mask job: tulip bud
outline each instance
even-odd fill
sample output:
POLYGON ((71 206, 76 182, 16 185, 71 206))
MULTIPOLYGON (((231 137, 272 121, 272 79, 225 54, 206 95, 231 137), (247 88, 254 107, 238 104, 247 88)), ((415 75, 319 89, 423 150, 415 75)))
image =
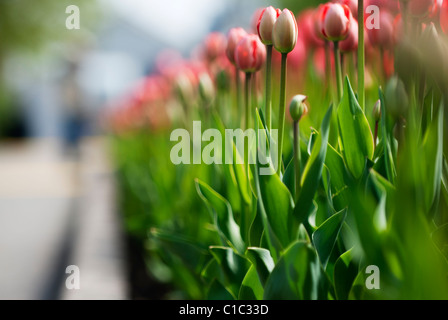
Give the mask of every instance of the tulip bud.
POLYGON ((358 25, 357 21, 353 19, 350 25, 350 29, 347 38, 344 40, 340 41, 339 46, 341 52, 351 52, 357 50, 358 46, 358 25))
POLYGON ((318 24, 321 26, 321 31, 323 35, 327 40, 334 41, 339 41, 343 40, 347 37, 350 30, 350 24, 353 19, 352 15, 349 8, 345 5, 342 5, 338 3, 328 3, 321 6, 318 16, 319 22, 318 24))
POLYGON ((408 102, 409 102, 405 87, 403 83, 399 78, 395 76, 395 77, 391 78, 388 83, 386 87, 385 93, 385 97, 386 105, 387 109, 393 118, 396 120, 405 115, 405 113, 408 108, 408 102))
POLYGON ((272 39, 273 37, 273 44, 276 50, 282 53, 287 53, 291 52, 294 48, 297 42, 298 32, 298 28, 296 20, 294 15, 289 9, 284 9, 278 18, 274 25, 273 30, 272 39))
POLYGON ((378 100, 375 104, 375 105, 372 112, 375 122, 379 122, 381 118, 381 100, 378 100))
POLYGON ((261 69, 262 66, 266 59, 266 50, 265 46, 261 43, 258 36, 254 34, 245 36, 241 39, 236 48, 235 53, 235 61, 236 65, 241 71, 246 72, 255 72, 261 69))
POLYGON ((235 50, 237 45, 242 38, 247 35, 247 32, 242 28, 233 28, 229 30, 227 37, 227 43, 226 54, 229 60, 232 64, 235 64, 235 50))
POLYGON ((257 25, 257 31, 259 36, 262 43, 266 45, 273 45, 272 35, 272 31, 275 23, 277 19, 281 13, 281 9, 276 9, 270 6, 263 10, 259 18, 257 25))
POLYGON ((291 117, 292 118, 294 122, 298 122, 308 111, 305 101, 307 97, 303 95, 297 95, 292 98, 292 99, 290 103, 289 109, 291 117))

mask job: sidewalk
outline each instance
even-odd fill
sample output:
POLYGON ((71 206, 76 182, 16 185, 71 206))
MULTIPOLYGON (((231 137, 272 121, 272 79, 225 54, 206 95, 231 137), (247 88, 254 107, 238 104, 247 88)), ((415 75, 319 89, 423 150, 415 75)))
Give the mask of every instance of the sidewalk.
POLYGON ((112 176, 105 155, 104 141, 100 139, 89 139, 83 143, 80 161, 62 155, 60 144, 55 140, 44 139, 16 143, 0 144, 0 299, 127 299, 127 288, 124 257, 120 234, 120 224, 114 206, 114 188, 112 176), (80 290, 66 290, 65 281, 69 275, 64 273, 67 265, 77 265, 80 270, 80 290))

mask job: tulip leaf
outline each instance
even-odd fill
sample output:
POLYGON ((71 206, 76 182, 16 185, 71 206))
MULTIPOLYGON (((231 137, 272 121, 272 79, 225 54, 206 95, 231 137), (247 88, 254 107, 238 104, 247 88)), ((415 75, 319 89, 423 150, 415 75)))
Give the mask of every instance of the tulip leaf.
POLYGON ((301 183, 302 188, 298 198, 297 204, 294 209, 294 215, 299 223, 303 223, 308 217, 314 208, 313 201, 314 197, 319 185, 322 176, 322 172, 327 151, 329 133, 331 116, 334 108, 330 107, 327 112, 323 120, 320 133, 317 138, 312 149, 312 153, 307 162, 303 172, 301 183))
POLYGON ((243 257, 236 253, 232 248, 228 247, 215 246, 211 246, 210 251, 218 265, 220 270, 216 277, 227 290, 236 298, 238 297, 241 284, 247 272, 248 266, 248 261, 243 257))
POLYGON ((352 254, 352 250, 349 250, 341 255, 337 260, 335 264, 334 271, 334 284, 336 296, 337 300, 347 300, 352 287, 352 285, 356 278, 358 273, 358 268, 353 259, 352 254))
POLYGON ((372 133, 366 117, 359 105, 355 95, 352 89, 348 78, 346 78, 344 88, 344 93, 337 112, 341 144, 345 161, 349 170, 356 179, 359 179, 364 171, 367 159, 372 159, 374 152, 374 145, 372 133))
POLYGON ((263 294, 264 290, 259 278, 256 270, 253 264, 249 269, 243 280, 239 293, 238 300, 263 300, 263 294))
POLYGON ((324 272, 314 249, 308 243, 301 241, 297 241, 287 248, 274 268, 265 284, 264 299, 269 300, 291 300, 295 299, 304 300, 318 300, 327 299, 328 291, 328 280, 324 272))
POLYGON ((246 256, 251 262, 255 268, 262 285, 264 286, 270 274, 274 267, 274 261, 271 256, 269 250, 263 248, 249 247, 246 252, 246 256))
POLYGON ((198 179, 196 179, 196 184, 197 192, 206 205, 212 216, 215 225, 219 233, 225 244, 235 248, 239 253, 244 254, 245 249, 245 245, 242 239, 239 226, 235 221, 231 207, 228 201, 206 184, 198 179))
POLYGON ((394 161, 394 159, 392 151, 391 142, 389 139, 390 135, 388 134, 387 119, 387 112, 386 108, 385 99, 382 91, 380 88, 379 94, 381 105, 381 120, 382 142, 384 151, 384 161, 387 175, 387 179, 394 185, 396 175, 396 171, 394 161))
POLYGON ((317 229, 312 235, 313 243, 319 256, 321 263, 325 269, 337 239, 343 223, 345 221, 347 210, 345 209, 337 213, 336 213, 329 218, 321 225, 317 229))
POLYGON ((276 236, 284 248, 289 245, 292 234, 291 226, 292 221, 293 199, 287 187, 283 183, 275 172, 273 170, 271 175, 259 175, 259 182, 261 197, 265 209, 267 220, 276 236))

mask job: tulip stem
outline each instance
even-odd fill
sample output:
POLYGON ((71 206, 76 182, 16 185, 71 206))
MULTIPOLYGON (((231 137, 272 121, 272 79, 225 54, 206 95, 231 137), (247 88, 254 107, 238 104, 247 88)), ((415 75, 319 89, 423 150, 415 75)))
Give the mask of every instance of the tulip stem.
POLYGON ((364 0, 358 0, 358 21, 361 21, 358 24, 358 98, 361 109, 365 112, 365 52, 364 29, 364 0))
POLYGON ((294 156, 295 178, 295 197, 297 201, 300 191, 301 169, 300 164, 301 166, 301 163, 300 142, 300 132, 299 123, 298 121, 294 121, 293 125, 294 147, 293 145, 294 152, 294 156))
POLYGON ((251 93, 251 88, 250 84, 251 84, 252 73, 248 72, 247 72, 245 76, 245 130, 249 129, 250 123, 250 107, 251 101, 250 97, 251 93))
POLYGON ((236 99, 237 115, 241 115, 242 114, 241 99, 241 85, 240 72, 238 68, 236 66, 235 68, 235 76, 236 94, 236 99))
POLYGON ((339 47, 339 42, 335 40, 334 45, 334 56, 336 73, 337 93, 338 102, 338 105, 341 100, 343 91, 342 86, 342 80, 341 61, 341 57, 339 47))
POLYGON ((278 164, 277 172, 279 176, 281 176, 282 160, 283 142, 284 132, 285 118, 286 96, 286 76, 287 68, 286 70, 287 62, 287 53, 282 53, 281 66, 281 74, 280 91, 279 114, 279 119, 278 128, 279 132, 278 153, 278 161, 277 166, 278 164))
POLYGON ((271 93, 272 89, 271 88, 271 72, 272 58, 272 54, 273 46, 271 45, 266 45, 267 52, 266 71, 266 82, 265 95, 265 99, 266 125, 269 132, 271 131, 271 109, 272 111, 271 93))

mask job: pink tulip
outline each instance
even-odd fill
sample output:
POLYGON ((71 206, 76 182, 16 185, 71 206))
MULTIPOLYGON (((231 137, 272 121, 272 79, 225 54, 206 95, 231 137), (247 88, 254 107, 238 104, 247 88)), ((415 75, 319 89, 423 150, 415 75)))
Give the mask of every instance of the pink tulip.
POLYGON ((266 49, 259 39, 258 35, 253 34, 249 34, 242 38, 236 47, 235 54, 235 58, 236 66, 242 71, 247 73, 250 72, 255 72, 261 69, 262 66, 266 59, 266 49))
POLYGON ((244 29, 240 28, 233 28, 229 30, 227 38, 227 43, 226 54, 229 60, 232 64, 235 64, 235 50, 237 45, 241 39, 247 35, 247 33, 244 29))
POLYGON ((317 17, 318 21, 318 25, 320 25, 322 34, 327 40, 334 41, 339 41, 343 40, 347 37, 350 30, 350 24, 353 19, 352 15, 349 8, 345 5, 342 5, 338 3, 326 3, 320 7, 318 16, 317 17))
POLYGON ((340 40, 339 47, 341 51, 342 52, 349 52, 356 51, 358 47, 358 23, 357 21, 353 19, 350 25, 350 29, 347 38, 341 41, 340 40))
POLYGON ((272 39, 272 33, 274 25, 278 18, 281 13, 281 9, 275 9, 272 5, 263 10, 259 18, 257 25, 257 31, 259 36, 262 43, 266 45, 272 45, 273 40, 272 39))
POLYGON ((278 18, 274 25, 272 35, 274 48, 278 51, 282 53, 287 53, 291 52, 294 48, 296 44, 298 35, 298 28, 296 20, 294 15, 289 9, 284 9, 278 18))

